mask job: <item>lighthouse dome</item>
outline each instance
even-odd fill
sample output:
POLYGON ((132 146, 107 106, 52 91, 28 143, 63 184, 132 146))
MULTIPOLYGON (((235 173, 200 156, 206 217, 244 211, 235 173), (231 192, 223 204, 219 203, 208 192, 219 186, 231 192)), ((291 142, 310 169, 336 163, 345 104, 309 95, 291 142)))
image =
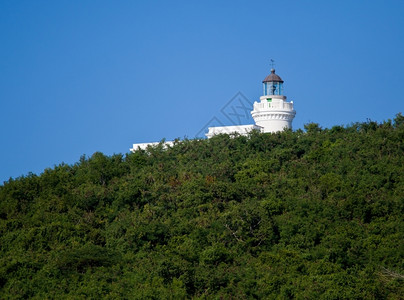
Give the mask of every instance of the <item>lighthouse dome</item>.
POLYGON ((275 69, 271 69, 271 74, 268 75, 263 81, 263 83, 268 82, 278 82, 282 83, 284 82, 281 78, 281 77, 276 74, 275 73, 275 69))

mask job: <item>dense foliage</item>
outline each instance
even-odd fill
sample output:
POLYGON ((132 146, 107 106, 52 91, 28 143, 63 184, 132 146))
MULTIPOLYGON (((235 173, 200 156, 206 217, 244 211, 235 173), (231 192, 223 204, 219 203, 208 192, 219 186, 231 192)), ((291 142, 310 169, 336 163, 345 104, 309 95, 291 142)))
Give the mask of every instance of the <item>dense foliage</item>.
POLYGON ((66 298, 79 299, 104 297, 138 299, 227 298, 372 299, 402 299, 404 276, 403 222, 404 202, 404 117, 399 113, 394 120, 380 124, 372 121, 324 129, 313 123, 301 130, 272 134, 252 133, 249 137, 221 135, 208 140, 185 140, 165 149, 162 144, 144 151, 109 157, 97 152, 90 157, 83 156, 76 165, 63 164, 46 170, 39 176, 32 174, 6 182, 0 188, 0 298, 66 298))

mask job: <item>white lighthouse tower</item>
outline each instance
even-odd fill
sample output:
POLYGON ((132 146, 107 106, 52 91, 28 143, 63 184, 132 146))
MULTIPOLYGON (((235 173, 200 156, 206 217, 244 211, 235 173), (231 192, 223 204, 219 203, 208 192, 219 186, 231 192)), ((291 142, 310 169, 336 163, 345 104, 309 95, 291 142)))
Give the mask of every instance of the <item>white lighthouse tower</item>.
MULTIPOLYGON (((269 133, 280 132, 286 129, 292 129, 292 122, 296 113, 293 106, 293 101, 287 102, 286 98, 283 94, 283 80, 276 74, 274 69, 272 67, 271 72, 263 81, 263 96, 260 97, 260 102, 254 102, 253 108, 251 114, 256 124, 209 127, 209 131, 205 135, 209 138, 219 134, 234 134, 247 135, 254 130, 265 133, 269 133)), ((145 150, 150 146, 155 146, 161 143, 157 142, 151 143, 135 143, 130 150, 133 152, 140 148, 145 150)), ((167 141, 163 143, 166 146, 170 146, 174 145, 174 141, 167 141)))
POLYGON ((255 102, 253 106, 253 110, 251 113, 256 125, 262 127, 261 132, 277 132, 292 128, 292 122, 295 116, 296 112, 293 107, 293 101, 289 102, 286 101, 286 96, 283 95, 283 80, 276 74, 274 69, 271 69, 271 73, 263 81, 263 96, 260 97, 260 102, 255 102))

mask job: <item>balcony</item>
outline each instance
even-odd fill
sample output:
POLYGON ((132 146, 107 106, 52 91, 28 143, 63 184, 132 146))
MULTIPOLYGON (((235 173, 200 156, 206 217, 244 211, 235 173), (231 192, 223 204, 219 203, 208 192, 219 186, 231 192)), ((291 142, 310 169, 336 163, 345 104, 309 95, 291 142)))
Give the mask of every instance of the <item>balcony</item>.
POLYGON ((254 105, 254 110, 293 110, 293 102, 275 101, 277 102, 259 102, 261 103, 255 102, 254 105))

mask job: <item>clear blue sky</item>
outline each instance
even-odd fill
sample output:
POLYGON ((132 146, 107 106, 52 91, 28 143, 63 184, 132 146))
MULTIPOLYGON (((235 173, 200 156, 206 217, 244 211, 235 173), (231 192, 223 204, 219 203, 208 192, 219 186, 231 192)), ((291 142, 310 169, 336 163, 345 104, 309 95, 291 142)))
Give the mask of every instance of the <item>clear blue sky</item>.
POLYGON ((325 128, 369 119, 377 121, 391 119, 403 109, 404 53, 404 0, 358 1, 124 1, 0 1, 0 111, 1 115, 0 182, 32 172, 39 174, 46 168, 65 162, 71 164, 77 162, 82 154, 91 155, 98 150, 106 154, 126 153, 133 143, 186 137, 191 138, 213 117, 219 116, 221 108, 239 91, 252 101, 258 100, 262 90, 262 81, 270 71, 270 58, 275 60, 277 73, 283 78, 286 96, 295 103, 297 114, 293 123, 294 129, 315 121, 325 128))

